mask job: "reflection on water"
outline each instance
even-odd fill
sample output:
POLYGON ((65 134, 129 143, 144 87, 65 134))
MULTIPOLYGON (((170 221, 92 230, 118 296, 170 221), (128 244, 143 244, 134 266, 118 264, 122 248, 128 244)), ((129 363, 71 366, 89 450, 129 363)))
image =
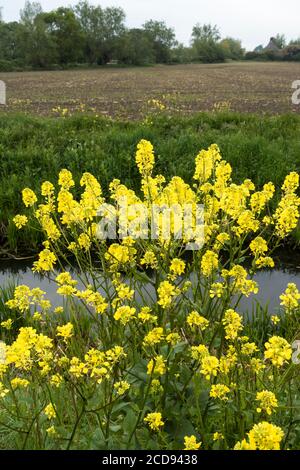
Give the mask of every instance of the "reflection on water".
MULTIPOLYGON (((252 311, 252 307, 257 300, 263 306, 268 305, 271 313, 278 309, 279 305, 279 295, 285 290, 288 283, 291 282, 295 283, 300 291, 300 262, 299 258, 295 257, 284 262, 284 266, 270 271, 260 271, 254 278, 258 283, 260 287, 260 292, 256 295, 251 295, 248 299, 244 297, 241 301, 239 308, 240 312, 252 311)), ((55 307, 61 304, 61 297, 56 292, 57 286, 54 282, 31 271, 31 263, 11 261, 6 263, 1 262, 0 269, 0 286, 4 287, 8 285, 12 282, 16 284, 27 284, 30 288, 39 287, 47 293, 47 298, 49 298, 55 307)), ((142 290, 143 296, 149 299, 152 298, 152 302, 155 297, 155 293, 152 286, 150 287, 144 286, 142 290)), ((83 284, 79 281, 78 288, 83 287, 83 284)), ((72 275, 76 280, 76 272, 72 275)), ((140 299, 139 293, 136 300, 140 299)))

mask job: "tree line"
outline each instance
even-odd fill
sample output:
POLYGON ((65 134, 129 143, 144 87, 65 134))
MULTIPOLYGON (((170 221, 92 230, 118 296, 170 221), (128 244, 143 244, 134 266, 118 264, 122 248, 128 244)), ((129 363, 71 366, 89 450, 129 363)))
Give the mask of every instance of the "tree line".
POLYGON ((193 28, 190 47, 186 47, 177 41, 174 29, 167 26, 165 22, 150 20, 144 23, 141 28, 127 28, 125 24, 126 16, 124 11, 120 8, 112 7, 105 8, 91 5, 87 0, 83 0, 73 7, 61 7, 49 12, 44 12, 39 2, 26 1, 24 8, 20 11, 20 20, 13 22, 4 22, 0 17, 0 70, 16 68, 46 68, 58 66, 62 67, 74 64, 105 65, 113 61, 128 65, 142 65, 160 63, 182 63, 195 61, 206 62, 222 62, 228 59, 238 60, 242 58, 244 54, 240 41, 230 38, 221 39, 219 31, 216 26, 198 24, 193 28))
POLYGON ((175 31, 164 22, 151 20, 147 21, 139 28, 126 28, 126 15, 122 8, 110 7, 104 8, 92 5, 86 0, 82 0, 73 7, 61 7, 45 13, 39 2, 26 1, 24 8, 20 11, 20 21, 5 22, 0 18, 0 71, 31 69, 63 68, 76 65, 91 66, 113 63, 128 65, 143 65, 160 63, 164 64, 197 62, 212 63, 244 59, 283 60, 292 56, 297 57, 298 45, 300 61, 300 39, 287 48, 283 36, 277 35, 276 38, 283 52, 278 54, 271 51, 265 53, 263 48, 252 53, 245 53, 240 40, 229 37, 222 39, 218 27, 208 24, 196 24, 193 28, 189 47, 179 43, 176 38, 175 31))

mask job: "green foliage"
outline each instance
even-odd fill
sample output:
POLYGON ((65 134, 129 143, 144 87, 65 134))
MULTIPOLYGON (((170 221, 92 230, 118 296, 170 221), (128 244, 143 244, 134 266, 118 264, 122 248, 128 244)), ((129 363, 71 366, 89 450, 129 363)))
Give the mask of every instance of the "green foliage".
POLYGON ((224 39, 220 42, 220 44, 222 48, 226 59, 236 60, 240 60, 243 59, 244 55, 244 49, 242 48, 241 41, 229 37, 224 39))
POLYGON ((103 8, 99 5, 92 5, 86 0, 80 0, 74 7, 61 7, 48 12, 43 12, 40 2, 26 1, 24 8, 20 11, 20 21, 8 23, 0 21, 0 62, 0 71, 10 71, 22 69, 41 69, 66 68, 72 65, 104 65, 113 62, 130 65, 145 65, 155 63, 189 63, 196 61, 209 63, 222 62, 226 59, 239 60, 243 58, 243 51, 240 41, 230 38, 226 38, 222 40, 217 26, 196 24, 192 32, 192 47, 186 47, 177 43, 174 29, 167 26, 164 21, 149 20, 140 28, 129 29, 125 26, 126 14, 121 8, 113 7, 103 8))

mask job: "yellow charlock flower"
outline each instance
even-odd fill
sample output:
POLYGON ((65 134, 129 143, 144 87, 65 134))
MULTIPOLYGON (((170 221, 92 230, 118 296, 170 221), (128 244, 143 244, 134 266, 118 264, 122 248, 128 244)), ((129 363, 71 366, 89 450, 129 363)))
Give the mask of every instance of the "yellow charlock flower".
POLYGON ((162 357, 164 356, 159 355, 149 361, 147 367, 147 374, 150 375, 159 375, 157 376, 164 375, 166 372, 166 360, 162 357))
POLYGON ((276 315, 272 315, 271 318, 272 323, 275 325, 278 325, 276 324, 280 323, 280 317, 276 315))
POLYGON ((262 423, 255 424, 248 434, 249 441, 247 442, 245 439, 235 445, 234 450, 280 450, 280 444, 284 436, 283 430, 279 427, 267 422, 260 422, 262 423))
POLYGON ((288 175, 287 175, 281 189, 286 194, 294 193, 297 190, 299 186, 299 174, 295 172, 292 172, 288 175))
POLYGON ((105 256, 105 258, 109 263, 112 270, 117 271, 121 267, 125 266, 131 261, 133 261, 136 250, 133 248, 115 243, 115 244, 110 245, 105 256))
POLYGON ((47 181, 46 181, 42 183, 41 188, 41 192, 42 196, 50 198, 53 196, 55 190, 54 186, 51 182, 47 181))
POLYGON ((7 330, 10 330, 11 329, 13 324, 13 320, 11 319, 7 319, 9 320, 3 321, 1 323, 1 327, 7 330))
POLYGON ((153 329, 144 337, 144 341, 143 341, 145 345, 154 345, 158 344, 163 340, 164 336, 164 331, 162 327, 158 327, 153 329))
POLYGON ((28 380, 17 377, 11 380, 11 385, 14 390, 18 388, 27 388, 30 382, 28 380))
POLYGON ((228 309, 225 313, 222 323, 224 325, 225 333, 226 333, 225 338, 231 341, 234 341, 238 336, 239 332, 243 330, 242 317, 236 312, 232 309, 228 309))
POLYGON ((162 419, 162 414, 159 412, 154 412, 152 413, 148 413, 144 419, 145 422, 149 425, 150 429, 154 431, 158 431, 164 426, 164 422, 162 419))
POLYGON ((274 336, 269 339, 269 341, 265 343, 265 351, 264 355, 265 359, 270 360, 273 365, 277 367, 281 367, 282 365, 290 360, 292 355, 292 349, 290 345, 284 338, 278 336, 274 336))
POLYGON ((204 276, 208 277, 212 275, 218 268, 219 260, 218 261, 218 256, 215 252, 208 250, 207 250, 205 254, 203 256, 201 262, 201 271, 204 276))
POLYGON ((208 347, 202 344, 200 345, 191 347, 191 357, 195 360, 197 361, 201 361, 202 360, 204 356, 208 356, 209 354, 208 347))
POLYGON ((190 436, 185 436, 184 439, 184 449, 182 449, 186 451, 195 450, 199 450, 199 449, 201 446, 201 442, 197 442, 197 440, 196 436, 192 435, 190 436))
POLYGON ((170 307, 173 299, 177 296, 179 295, 179 289, 177 288, 172 284, 168 281, 164 281, 162 282, 161 282, 157 290, 158 296, 158 302, 157 302, 163 309, 170 307))
POLYGON ((52 271, 57 260, 56 255, 48 249, 45 249, 39 253, 39 260, 33 263, 33 267, 32 270, 37 272, 48 271, 52 271))
POLYGON ((65 190, 69 190, 71 188, 75 186, 74 180, 73 179, 72 174, 69 170, 65 169, 64 169, 60 171, 59 176, 58 184, 65 190))
POLYGON ((152 315, 152 311, 150 307, 142 307, 139 313, 138 314, 138 319, 143 323, 148 323, 146 322, 153 323, 157 323, 158 318, 156 315, 152 315))
POLYGON ((114 319, 117 321, 120 321, 121 324, 125 325, 135 318, 136 309, 132 307, 126 306, 120 306, 116 311, 114 315, 114 319))
POLYGON ((130 384, 126 381, 119 381, 114 384, 114 388, 118 396, 123 396, 130 388, 130 384))
POLYGON ((217 385, 212 385, 210 392, 210 397, 215 398, 217 398, 221 400, 226 401, 228 400, 228 396, 227 396, 230 392, 230 388, 223 384, 215 384, 217 385))
POLYGON ((269 415, 271 415, 274 410, 274 409, 278 407, 278 402, 276 397, 274 393, 270 391, 264 390, 265 391, 257 392, 256 396, 256 400, 259 402, 259 406, 256 409, 258 413, 265 412, 269 415))
POLYGON ((255 343, 254 342, 250 343, 251 342, 247 342, 241 346, 241 353, 244 355, 251 356, 259 350, 255 343))
POLYGON ((184 273, 185 269, 185 263, 183 260, 176 258, 175 258, 171 261, 170 268, 170 272, 175 275, 178 276, 182 275, 184 273))
POLYGON ((219 368, 219 361, 217 357, 209 355, 205 355, 201 360, 201 364, 200 373, 205 376, 206 379, 209 380, 213 377, 217 376, 217 375, 219 368))
POLYGON ((74 332, 74 327, 72 323, 68 322, 67 324, 60 326, 57 327, 57 336, 63 338, 63 340, 65 343, 73 336, 74 332))
POLYGON ((144 265, 148 268, 156 269, 158 266, 158 262, 156 257, 153 251, 151 250, 147 250, 144 254, 144 256, 142 257, 140 262, 142 266, 144 265))
POLYGON ((256 237, 250 244, 250 249, 253 254, 257 257, 258 256, 264 255, 268 250, 268 246, 266 241, 261 237, 256 237))
POLYGON ((218 282, 216 283, 211 284, 210 295, 211 298, 216 298, 214 297, 220 298, 223 296, 225 289, 225 287, 223 283, 218 282))
POLYGON ((102 295, 98 292, 93 291, 93 290, 89 288, 83 291, 76 291, 76 297, 77 297, 83 301, 89 306, 93 308, 98 314, 102 314, 106 311, 108 304, 102 295))
POLYGON ((90 249, 91 245, 91 240, 89 236, 85 233, 81 233, 77 240, 78 244, 79 245, 81 249, 88 251, 90 249))
POLYGON ((16 215, 13 219, 13 221, 17 228, 20 229, 24 227, 27 224, 28 220, 27 216, 23 215, 16 215))
POLYGON ((295 283, 289 283, 284 293, 280 295, 280 299, 281 301, 280 305, 284 306, 289 312, 298 308, 300 303, 300 293, 295 283))
POLYGON ((144 177, 151 174, 155 162, 153 146, 149 141, 143 139, 138 143, 137 148, 136 157, 136 161, 140 174, 144 177))
POLYGON ((37 200, 37 198, 34 192, 29 188, 26 188, 22 190, 22 200, 26 207, 30 207, 34 205, 37 200))
POLYGON ((174 346, 175 345, 180 341, 180 335, 178 333, 174 332, 166 335, 166 342, 174 346))
POLYGON ((197 311, 192 311, 187 317, 187 322, 190 327, 197 327, 202 331, 204 331, 209 325, 209 321, 198 313, 197 311))
POLYGON ((196 166, 195 170, 194 179, 197 180, 201 184, 205 183, 211 176, 216 163, 221 160, 220 149, 216 144, 212 144, 207 150, 202 150, 197 156, 195 162, 196 166))
POLYGON ((57 418, 56 417, 56 411, 52 403, 49 403, 44 409, 44 413, 47 417, 49 420, 57 418))
POLYGON ((215 432, 213 435, 213 441, 219 441, 224 440, 224 436, 223 434, 219 432, 215 432))

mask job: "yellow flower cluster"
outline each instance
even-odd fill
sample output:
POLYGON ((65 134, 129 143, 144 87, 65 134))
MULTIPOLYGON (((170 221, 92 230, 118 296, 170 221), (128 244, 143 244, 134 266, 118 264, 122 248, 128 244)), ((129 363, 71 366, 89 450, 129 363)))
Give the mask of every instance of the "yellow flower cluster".
POLYGON ((283 430, 279 427, 267 422, 262 422, 255 425, 248 434, 249 441, 244 440, 236 444, 234 448, 236 450, 280 450, 280 444, 284 436, 283 430))
POLYGON ((164 421, 162 420, 162 416, 160 412, 155 412, 151 413, 148 413, 144 419, 144 420, 149 426, 151 430, 156 431, 160 431, 160 430, 164 425, 164 421))
POLYGON ((285 291, 281 296, 280 294, 281 305, 283 306, 290 312, 298 308, 299 306, 300 297, 300 293, 295 283, 289 283, 286 290, 285 291))
POLYGON ((265 391, 258 392, 256 396, 256 400, 259 401, 259 406, 257 409, 257 413, 265 412, 269 415, 271 415, 274 410, 274 409, 278 407, 278 403, 276 397, 274 393, 270 391, 264 390, 265 391))
POLYGON ((284 338, 277 336, 272 336, 269 341, 265 343, 265 354, 264 352, 265 359, 270 360, 272 364, 276 367, 280 367, 286 362, 290 360, 292 355, 292 349, 290 345, 284 338))

